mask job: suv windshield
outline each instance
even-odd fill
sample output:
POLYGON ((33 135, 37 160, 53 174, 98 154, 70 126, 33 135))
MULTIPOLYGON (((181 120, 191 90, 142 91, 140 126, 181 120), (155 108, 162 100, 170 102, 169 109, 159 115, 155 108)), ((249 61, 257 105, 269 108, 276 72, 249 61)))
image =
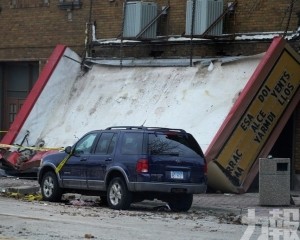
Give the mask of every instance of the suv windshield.
POLYGON ((151 155, 168 155, 186 157, 199 157, 199 154, 197 153, 197 149, 193 148, 194 147, 193 143, 189 140, 185 134, 181 134, 170 132, 172 133, 161 133, 149 134, 149 150, 151 155))

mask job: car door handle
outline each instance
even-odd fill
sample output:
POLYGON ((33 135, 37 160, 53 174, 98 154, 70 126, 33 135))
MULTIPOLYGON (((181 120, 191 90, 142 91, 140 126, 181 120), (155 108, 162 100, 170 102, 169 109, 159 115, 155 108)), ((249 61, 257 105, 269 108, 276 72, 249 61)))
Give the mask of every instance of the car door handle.
POLYGON ((79 161, 84 162, 82 161, 87 161, 87 158, 83 158, 79 161))
POLYGON ((108 158, 104 161, 109 162, 107 161, 112 161, 112 158, 108 158))

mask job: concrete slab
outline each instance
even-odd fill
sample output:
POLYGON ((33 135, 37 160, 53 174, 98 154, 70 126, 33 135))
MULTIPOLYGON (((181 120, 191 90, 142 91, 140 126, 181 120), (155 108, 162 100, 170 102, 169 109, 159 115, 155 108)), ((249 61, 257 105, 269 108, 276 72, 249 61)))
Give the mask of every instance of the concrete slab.
MULTIPOLYGON (((20 186, 16 187, 12 187, 4 188, 4 192, 9 193, 17 193, 25 195, 34 194, 39 192, 40 191, 40 187, 38 186, 20 186)), ((3 190, 2 191, 3 193, 3 190)))

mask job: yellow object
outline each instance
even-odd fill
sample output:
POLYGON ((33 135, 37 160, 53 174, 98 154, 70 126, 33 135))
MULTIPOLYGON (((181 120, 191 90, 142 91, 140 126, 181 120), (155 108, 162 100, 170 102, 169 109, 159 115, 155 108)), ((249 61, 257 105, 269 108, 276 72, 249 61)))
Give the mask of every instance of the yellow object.
POLYGON ((31 194, 30 195, 26 195, 24 198, 25 200, 30 201, 41 201, 42 199, 42 195, 40 194, 34 194, 36 195, 31 194))
POLYGON ((56 150, 62 150, 65 148, 61 147, 34 147, 24 146, 14 145, 4 144, 0 144, 0 148, 10 148, 12 147, 22 149, 27 149, 41 151, 56 150))
POLYGON ((70 158, 71 154, 70 154, 66 156, 60 163, 56 168, 55 171, 57 173, 60 171, 69 158, 70 158))

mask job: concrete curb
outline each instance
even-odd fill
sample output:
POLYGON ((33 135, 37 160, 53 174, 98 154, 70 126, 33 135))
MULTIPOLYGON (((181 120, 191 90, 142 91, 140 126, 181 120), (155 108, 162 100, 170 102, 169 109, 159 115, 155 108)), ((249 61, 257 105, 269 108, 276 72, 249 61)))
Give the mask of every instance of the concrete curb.
POLYGON ((38 186, 20 186, 16 187, 12 187, 2 188, 1 191, 3 193, 17 193, 25 195, 28 195, 38 193, 40 191, 40 187, 38 186))

